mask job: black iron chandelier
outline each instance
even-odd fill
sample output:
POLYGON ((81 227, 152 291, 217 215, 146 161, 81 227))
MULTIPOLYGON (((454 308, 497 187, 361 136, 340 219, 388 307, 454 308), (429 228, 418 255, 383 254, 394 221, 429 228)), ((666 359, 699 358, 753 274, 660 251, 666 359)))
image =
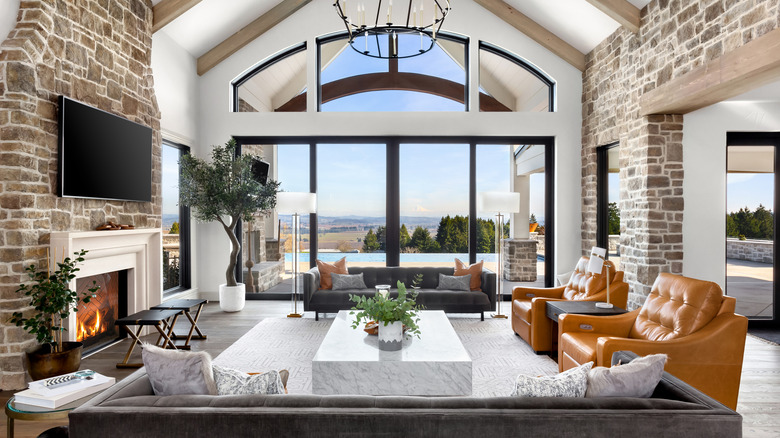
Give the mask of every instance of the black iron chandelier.
POLYGON ((407 0, 400 0, 405 6, 394 10, 392 0, 337 0, 334 4, 337 13, 344 23, 349 35, 349 44, 356 51, 367 56, 384 59, 414 57, 430 51, 436 43, 436 35, 440 31, 446 17, 451 10, 449 0, 407 0))

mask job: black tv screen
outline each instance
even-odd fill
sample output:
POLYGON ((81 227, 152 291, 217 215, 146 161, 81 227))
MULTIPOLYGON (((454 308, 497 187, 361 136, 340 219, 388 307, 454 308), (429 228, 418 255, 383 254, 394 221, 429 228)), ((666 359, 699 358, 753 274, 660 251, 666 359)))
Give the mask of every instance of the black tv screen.
POLYGON ((68 197, 138 201, 151 202, 152 178, 152 132, 150 128, 70 99, 60 95, 59 103, 59 196, 68 197))

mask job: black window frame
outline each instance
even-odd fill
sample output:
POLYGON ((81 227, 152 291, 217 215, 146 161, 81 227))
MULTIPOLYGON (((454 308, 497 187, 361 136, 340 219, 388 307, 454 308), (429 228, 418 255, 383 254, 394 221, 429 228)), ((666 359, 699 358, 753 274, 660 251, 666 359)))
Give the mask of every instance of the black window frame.
POLYGON ((278 53, 259 63, 237 79, 231 82, 232 100, 232 112, 239 112, 239 97, 238 89, 244 84, 250 80, 256 75, 264 70, 281 61, 300 52, 307 50, 307 42, 304 42, 294 45, 278 53))
POLYGON ((609 258, 609 177, 609 161, 608 154, 609 150, 620 147, 619 140, 596 148, 597 164, 597 219, 596 246, 607 249, 607 253, 606 258, 609 258))
MULTIPOLYGON (((168 297, 191 289, 191 274, 192 270, 191 261, 191 229, 190 208, 181 204, 177 201, 179 205, 179 285, 173 288, 163 290, 163 297, 168 297)), ((191 153, 190 147, 167 139, 162 139, 162 147, 171 147, 179 151, 179 161, 178 165, 179 173, 179 181, 181 181, 181 168, 180 161, 182 157, 191 153)))

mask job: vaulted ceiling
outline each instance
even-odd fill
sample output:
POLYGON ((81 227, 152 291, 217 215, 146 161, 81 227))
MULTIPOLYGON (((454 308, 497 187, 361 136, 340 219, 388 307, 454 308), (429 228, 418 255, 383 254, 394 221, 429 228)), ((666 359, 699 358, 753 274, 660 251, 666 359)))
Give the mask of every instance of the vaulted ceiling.
MULTIPOLYGON (((152 0, 155 7, 155 30, 164 32, 199 61, 199 74, 203 73, 253 38, 252 33, 260 33, 306 4, 308 0, 152 0), (242 35, 235 34, 246 27, 242 35)), ((485 7, 579 68, 584 62, 582 57, 622 25, 633 31, 638 27, 639 10, 648 4, 651 0, 473 0, 485 7)), ((457 1, 473 1, 469 0, 452 0, 453 10, 457 10, 457 1)))

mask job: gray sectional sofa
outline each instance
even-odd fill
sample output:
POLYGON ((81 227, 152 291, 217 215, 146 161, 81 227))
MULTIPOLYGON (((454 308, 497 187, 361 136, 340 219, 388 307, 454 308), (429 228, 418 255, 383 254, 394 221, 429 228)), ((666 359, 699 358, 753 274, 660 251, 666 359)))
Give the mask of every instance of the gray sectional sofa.
POLYGON ((423 274, 416 303, 424 305, 426 310, 442 310, 448 313, 479 313, 484 321, 484 311, 494 311, 496 307, 496 273, 483 268, 481 276, 481 291, 457 291, 437 289, 440 274, 452 276, 455 268, 440 267, 348 267, 349 274, 358 274, 362 273, 367 289, 337 290, 323 290, 319 288, 320 284, 319 270, 315 268, 303 273, 303 302, 305 311, 314 311, 316 320, 320 313, 336 313, 341 310, 349 310, 355 304, 348 299, 350 294, 373 296, 375 292, 375 285, 388 284, 392 286, 391 296, 397 296, 396 284, 399 280, 409 288, 416 275, 423 274))
MULTIPOLYGON (((742 436, 742 416, 666 372, 651 398, 535 398, 409 397, 281 395, 208 396, 204 395, 154 396, 145 370, 141 369, 69 414, 71 438, 102 438, 116 434, 126 438, 181 437, 332 437, 336 436, 367 437, 385 436, 458 438, 480 436, 496 438, 526 436, 614 437, 618 436, 708 438, 742 436)), ((634 355, 618 351, 612 361, 629 362, 634 355)))

